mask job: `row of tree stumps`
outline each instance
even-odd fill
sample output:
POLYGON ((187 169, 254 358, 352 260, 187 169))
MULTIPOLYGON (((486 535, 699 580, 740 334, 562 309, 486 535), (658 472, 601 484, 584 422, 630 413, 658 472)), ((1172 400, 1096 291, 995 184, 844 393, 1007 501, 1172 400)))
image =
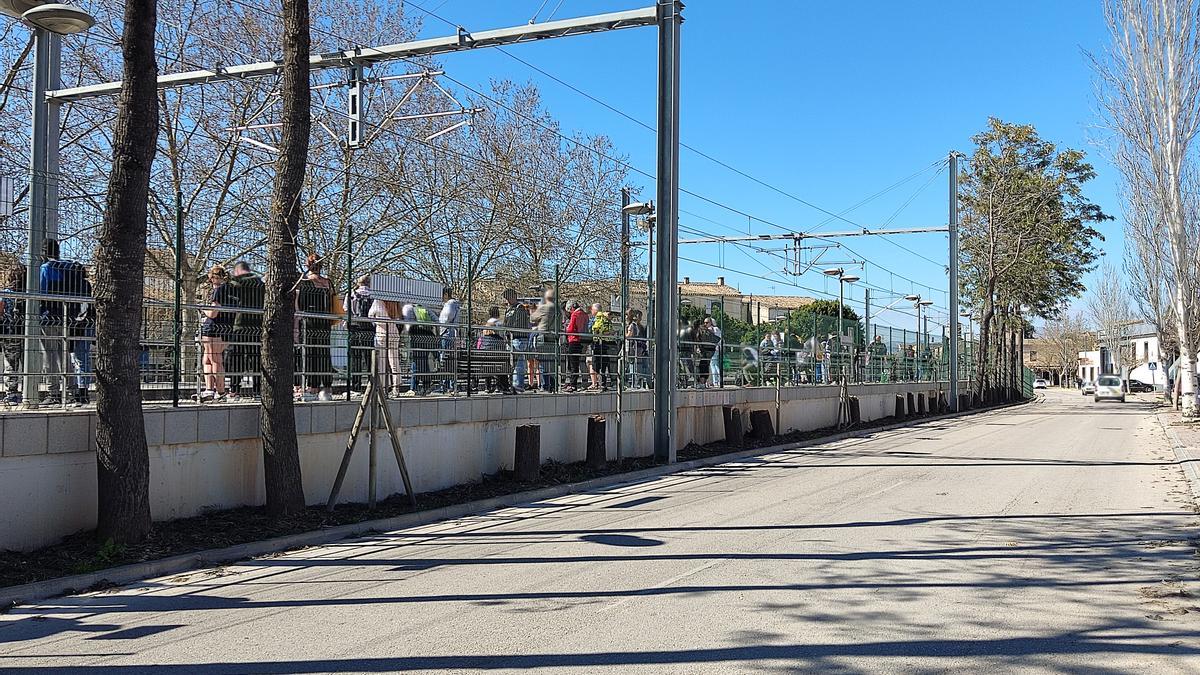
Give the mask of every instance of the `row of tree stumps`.
MULTIPOLYGON (((516 481, 525 482, 533 482, 539 479, 541 463, 540 442, 540 425, 533 424, 516 427, 514 455, 514 473, 516 481)), ((606 440, 607 418, 601 415, 587 417, 587 428, 585 465, 592 469, 603 469, 607 462, 607 451, 606 440)))

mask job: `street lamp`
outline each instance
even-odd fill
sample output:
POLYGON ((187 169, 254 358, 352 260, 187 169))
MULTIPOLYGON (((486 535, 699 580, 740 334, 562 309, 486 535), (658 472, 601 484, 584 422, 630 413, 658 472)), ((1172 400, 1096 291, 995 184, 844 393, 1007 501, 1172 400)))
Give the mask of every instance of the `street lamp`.
MULTIPOLYGON (((845 269, 841 267, 824 269, 823 273, 827 276, 838 279, 839 285, 839 289, 837 319, 837 341, 839 357, 843 352, 844 348, 843 337, 843 316, 844 294, 845 284, 854 283, 860 280, 859 276, 845 273, 845 269)), ((844 367, 839 369, 839 376, 844 377, 844 367)))
MULTIPOLYGON (((40 0, 0 0, 0 14, 21 19, 33 29, 33 71, 28 226, 27 234, 28 256, 26 287, 30 293, 39 288, 40 265, 38 259, 47 237, 57 238, 59 136, 60 132, 59 103, 46 97, 46 92, 61 88, 61 36, 84 32, 94 25, 95 19, 79 7, 40 0)), ((30 349, 26 353, 23 399, 28 407, 35 407, 40 377, 33 375, 41 370, 40 352, 30 349)), ((35 300, 26 300, 26 336, 37 334, 40 303, 35 300)))

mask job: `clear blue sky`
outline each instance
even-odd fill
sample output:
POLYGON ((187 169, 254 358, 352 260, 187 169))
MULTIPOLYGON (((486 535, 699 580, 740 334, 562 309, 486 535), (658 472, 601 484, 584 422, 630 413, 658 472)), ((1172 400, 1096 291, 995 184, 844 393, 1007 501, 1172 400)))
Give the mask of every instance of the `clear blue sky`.
MULTIPOLYGON (((1102 225, 1108 259, 1119 264, 1121 254, 1120 213, 1114 172, 1098 147, 1092 73, 1084 51, 1102 51, 1107 39, 1099 2, 1030 0, 995 3, 816 2, 695 0, 686 6, 682 37, 682 135, 684 142, 824 209, 839 212, 938 161, 952 149, 970 152, 970 136, 983 128, 989 115, 1036 126, 1045 138, 1087 151, 1099 174, 1088 194, 1119 220, 1102 225)), ((643 28, 510 47, 512 53, 646 123, 655 124, 656 30, 643 28)), ((609 135, 635 168, 655 173, 654 134, 500 53, 481 51, 443 59, 452 77, 482 88, 492 78, 537 82, 549 109, 567 129, 609 135)), ((862 275, 870 285, 899 293, 919 292, 946 306, 946 236, 928 233, 896 240, 920 256, 875 237, 842 240, 869 263, 862 275), (914 286, 902 276, 933 287, 914 286)), ((681 157, 682 187, 789 229, 806 231, 829 219, 827 215, 743 178, 685 149, 681 157)), ((726 245, 682 247, 680 255, 728 267, 727 272, 681 260, 681 275, 707 280, 721 275, 744 292, 836 296, 837 289, 816 271, 799 278, 781 274, 782 259, 726 245)), ((946 223, 948 179, 944 170, 930 182, 931 170, 844 215, 856 224, 901 227, 946 223)), ((473 31, 527 23, 543 0, 409 0, 473 31)), ((730 235, 748 230, 746 217, 683 194, 680 227, 730 235)), ((555 19, 650 5, 653 0, 562 0, 555 19)), ((449 34, 449 27, 427 16, 423 36, 449 34)), ((910 327, 914 319, 893 314, 880 320, 910 327)), ((854 229, 845 221, 832 221, 822 230, 854 229)), ((538 20, 544 20, 560 0, 548 0, 538 20)), ((755 221, 753 233, 782 231, 755 221)), ((652 180, 633 176, 652 197, 652 180)), ((826 259, 846 260, 850 253, 829 251, 826 259)), ((862 288, 852 291, 861 311, 862 288)))

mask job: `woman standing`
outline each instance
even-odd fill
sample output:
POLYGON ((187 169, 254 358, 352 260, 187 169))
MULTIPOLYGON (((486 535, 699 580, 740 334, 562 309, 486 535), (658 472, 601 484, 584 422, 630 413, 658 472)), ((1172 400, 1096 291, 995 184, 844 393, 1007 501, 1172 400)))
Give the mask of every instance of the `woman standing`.
POLYGON ((333 289, 331 281, 322 275, 322 262, 314 253, 307 256, 307 272, 297 285, 297 311, 307 314, 325 316, 307 316, 299 319, 299 342, 302 358, 302 381, 307 385, 301 395, 301 400, 308 401, 315 400, 332 401, 332 375, 333 371, 330 348, 333 302, 333 289))
MULTIPOLYGON (((203 371, 205 388, 197 398, 202 402, 224 400, 226 395, 224 352, 233 329, 234 313, 215 309, 202 310, 203 320, 200 331, 203 355, 203 371)), ((228 282, 228 275, 224 267, 217 265, 210 270, 208 277, 212 290, 208 304, 217 307, 235 307, 239 304, 237 298, 228 282)))
POLYGON ((402 371, 400 325, 396 322, 401 319, 411 320, 410 316, 405 316, 401 305, 398 301, 376 299, 372 305, 367 316, 378 321, 374 323, 376 363, 375 370, 378 384, 393 396, 401 395, 401 375, 402 371))

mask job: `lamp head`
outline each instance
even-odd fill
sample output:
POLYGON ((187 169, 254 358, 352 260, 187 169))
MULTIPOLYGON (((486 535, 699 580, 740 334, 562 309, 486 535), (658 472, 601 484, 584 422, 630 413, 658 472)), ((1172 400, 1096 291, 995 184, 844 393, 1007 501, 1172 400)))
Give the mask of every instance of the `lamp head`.
POLYGON ((915 302, 919 302, 921 299, 919 295, 912 294, 904 296, 904 300, 915 302))
POLYGON ((61 35, 67 35, 85 32, 94 26, 95 18, 84 10, 72 5, 56 3, 44 4, 40 4, 30 9, 22 14, 22 20, 34 26, 61 35))
POLYGON ((0 13, 15 18, 21 18, 24 13, 34 8, 47 3, 47 0, 0 0, 0 13))
POLYGON ((854 283, 859 281, 860 277, 856 275, 845 275, 839 278, 841 281, 847 283, 854 283))
POLYGON ((840 267, 835 268, 828 268, 822 271, 826 276, 835 277, 840 277, 844 273, 844 269, 840 267))
POLYGON ((922 306, 926 307, 930 306, 934 304, 932 300, 922 300, 918 303, 922 306))
POLYGON ((623 213, 629 215, 648 215, 655 212, 654 202, 650 201, 648 202, 635 202, 625 206, 621 209, 623 213))

